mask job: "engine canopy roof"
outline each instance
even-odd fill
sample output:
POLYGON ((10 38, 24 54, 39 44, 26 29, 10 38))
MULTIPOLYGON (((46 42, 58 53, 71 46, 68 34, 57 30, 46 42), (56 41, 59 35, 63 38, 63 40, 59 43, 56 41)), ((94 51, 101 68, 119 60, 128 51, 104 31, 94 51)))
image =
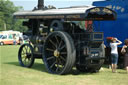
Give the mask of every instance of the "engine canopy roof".
POLYGON ((62 19, 72 21, 76 20, 75 21, 91 20, 115 20, 117 15, 115 14, 117 13, 112 10, 108 8, 102 7, 86 6, 75 6, 77 7, 73 7, 61 8, 55 9, 39 10, 27 11, 15 12, 14 14, 14 18, 25 19, 62 19))

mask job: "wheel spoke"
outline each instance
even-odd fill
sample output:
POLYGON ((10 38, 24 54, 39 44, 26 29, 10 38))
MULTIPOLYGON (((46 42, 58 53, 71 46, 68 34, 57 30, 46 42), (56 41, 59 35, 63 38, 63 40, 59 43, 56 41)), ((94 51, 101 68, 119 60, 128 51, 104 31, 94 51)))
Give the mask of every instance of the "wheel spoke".
POLYGON ((61 58, 58 58, 60 66, 61 65, 63 65, 63 64, 60 59, 61 58))
POLYGON ((24 46, 23 51, 26 55, 27 51, 25 47, 24 46))
POLYGON ((59 65, 57 64, 56 73, 59 69, 59 65))
POLYGON ((29 65, 30 64, 30 60, 31 59, 27 58, 25 60, 25 65, 29 65))
POLYGON ((58 40, 57 36, 55 36, 57 43, 58 44, 59 44, 59 40, 58 40))
POLYGON ((64 55, 65 54, 66 56, 67 52, 61 52, 60 54, 64 55))
POLYGON ((31 59, 32 58, 28 58, 28 63, 30 63, 31 59))
POLYGON ((25 66, 26 64, 26 59, 28 58, 25 58, 23 62, 24 62, 25 66))
POLYGON ((54 62, 53 63, 50 67, 51 69, 56 63, 56 61, 54 62))
POLYGON ((28 58, 26 58, 26 65, 28 65, 28 58))
POLYGON ((25 48, 27 54, 27 52, 28 46, 23 47, 25 48))
POLYGON ((55 58, 54 56, 50 56, 52 57, 48 57, 47 60, 47 61, 55 58))
POLYGON ((66 47, 65 43, 60 49, 61 50, 65 48, 66 47))
POLYGON ((30 63, 30 58, 26 59, 28 60, 28 66, 30 63))
POLYGON ((64 57, 60 56, 61 59, 66 62, 66 59, 64 57))
POLYGON ((25 58, 26 58, 26 55, 23 55, 20 57, 25 58))
POLYGON ((55 48, 57 47, 55 43, 50 39, 49 40, 51 43, 52 44, 56 47, 55 48))
POLYGON ((46 48, 46 50, 54 52, 54 50, 50 48, 46 48))
POLYGON ((24 48, 22 51, 23 54, 27 54, 24 52, 24 48))
POLYGON ((25 55, 27 53, 23 53, 22 51, 21 55, 25 55))
POLYGON ((63 41, 62 42, 62 38, 58 46, 59 49, 60 47, 61 46, 63 41))
POLYGON ((27 53, 30 53, 31 52, 29 47, 27 45, 27 53))
POLYGON ((27 45, 26 48, 28 52, 29 47, 27 45))
POLYGON ((31 53, 31 49, 29 47, 29 52, 27 53, 31 53))

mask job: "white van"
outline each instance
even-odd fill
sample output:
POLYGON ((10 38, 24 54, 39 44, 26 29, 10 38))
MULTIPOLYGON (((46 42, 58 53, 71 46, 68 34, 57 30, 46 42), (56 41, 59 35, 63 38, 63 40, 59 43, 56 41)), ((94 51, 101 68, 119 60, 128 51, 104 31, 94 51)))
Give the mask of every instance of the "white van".
POLYGON ((22 38, 22 33, 21 33, 17 31, 3 31, 1 32, 0 33, 0 45, 11 44, 20 44, 19 39, 21 36, 22 38))

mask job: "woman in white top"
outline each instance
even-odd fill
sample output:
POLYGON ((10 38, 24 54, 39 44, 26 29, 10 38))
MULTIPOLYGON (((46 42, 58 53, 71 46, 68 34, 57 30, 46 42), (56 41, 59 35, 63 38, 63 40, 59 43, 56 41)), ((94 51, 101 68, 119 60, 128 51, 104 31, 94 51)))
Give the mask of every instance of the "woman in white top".
POLYGON ((116 38, 112 38, 112 42, 110 44, 111 50, 111 54, 112 68, 112 72, 116 73, 114 72, 116 72, 116 69, 118 61, 118 45, 122 44, 122 42, 116 38))

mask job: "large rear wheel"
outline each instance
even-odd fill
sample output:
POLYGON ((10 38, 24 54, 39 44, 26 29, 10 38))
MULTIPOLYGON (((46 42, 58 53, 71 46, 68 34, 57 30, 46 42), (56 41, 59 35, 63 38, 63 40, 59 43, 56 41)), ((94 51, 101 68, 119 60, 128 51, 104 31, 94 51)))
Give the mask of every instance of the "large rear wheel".
POLYGON ((76 52, 73 41, 69 34, 65 33, 67 32, 55 31, 57 32, 54 32, 50 34, 49 35, 46 40, 44 44, 43 60, 46 68, 47 68, 48 72, 55 74, 65 74, 69 72, 72 68, 75 62, 76 56, 76 52))

